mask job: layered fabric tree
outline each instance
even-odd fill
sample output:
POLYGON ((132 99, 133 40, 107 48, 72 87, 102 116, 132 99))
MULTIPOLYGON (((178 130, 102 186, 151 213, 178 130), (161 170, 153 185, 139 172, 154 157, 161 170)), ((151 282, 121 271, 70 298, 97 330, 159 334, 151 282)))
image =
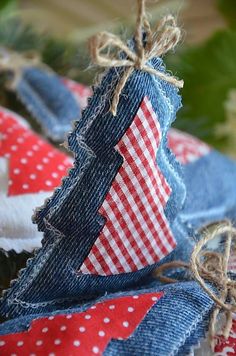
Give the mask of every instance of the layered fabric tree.
POLYGON ((176 86, 182 86, 182 82, 166 73, 162 60, 158 56, 173 48, 179 40, 180 34, 173 18, 168 16, 160 23, 156 33, 148 32, 147 21, 144 10, 144 2, 139 0, 139 16, 135 38, 127 45, 118 43, 117 62, 114 67, 110 59, 102 55, 103 48, 110 45, 110 38, 104 33, 93 38, 91 43, 94 59, 101 59, 111 67, 103 76, 80 120, 76 123, 74 131, 68 136, 68 146, 75 154, 75 165, 61 186, 41 209, 37 210, 33 221, 38 224, 39 230, 44 232, 43 246, 29 263, 19 279, 5 295, 2 305, 2 310, 12 315, 29 313, 33 310, 44 311, 53 308, 62 308, 73 300, 78 300, 135 285, 151 272, 160 261, 175 249, 178 237, 174 236, 173 225, 185 199, 185 189, 180 173, 180 166, 167 146, 167 133, 177 111, 181 104, 176 86), (26 308, 11 303, 15 298, 15 292, 26 308), (55 257, 59 262, 56 269, 51 267, 55 262, 55 257), (22 292, 20 298, 17 291, 19 287, 22 292))

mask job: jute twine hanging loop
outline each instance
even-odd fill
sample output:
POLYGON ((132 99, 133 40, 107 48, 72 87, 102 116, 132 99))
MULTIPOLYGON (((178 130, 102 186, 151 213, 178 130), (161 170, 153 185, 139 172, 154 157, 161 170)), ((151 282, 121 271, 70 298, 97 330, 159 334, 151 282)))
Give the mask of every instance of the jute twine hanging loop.
POLYGON ((177 26, 174 17, 170 15, 164 17, 152 31, 145 10, 145 0, 137 0, 138 4, 138 10, 135 35, 134 36, 135 46, 133 50, 117 36, 111 33, 103 32, 97 34, 91 38, 89 43, 91 56, 94 63, 103 67, 126 67, 125 72, 116 86, 111 105, 111 111, 114 116, 116 116, 120 95, 129 77, 135 69, 141 70, 157 76, 158 77, 180 88, 183 88, 183 81, 153 68, 148 65, 148 61, 155 57, 158 57, 164 54, 174 47, 179 42, 181 34, 180 30, 177 26), (121 51, 126 55, 126 59, 121 59, 117 51, 121 51), (143 41, 143 30, 146 35, 145 44, 143 41), (116 50, 116 55, 114 56, 114 50, 116 50))
POLYGON ((4 47, 0 47, 0 73, 10 72, 12 75, 5 84, 6 87, 11 90, 15 90, 19 81, 22 77, 22 72, 25 68, 30 67, 36 67, 41 68, 49 72, 53 71, 46 66, 46 65, 41 62, 40 57, 38 53, 34 51, 27 51, 19 53, 4 47))
POLYGON ((197 243, 191 256, 190 265, 194 279, 196 280, 212 299, 215 303, 215 307, 212 314, 209 329, 210 340, 212 348, 214 348, 217 320, 218 315, 220 311, 224 312, 226 321, 222 331, 223 337, 228 338, 232 325, 232 313, 236 313, 236 281, 229 278, 228 272, 228 268, 231 252, 235 253, 235 247, 233 243, 236 236, 236 229, 229 223, 221 224, 215 228, 213 232, 208 234, 201 240, 197 243), (210 241, 221 235, 225 236, 224 252, 216 252, 203 250, 203 247, 210 241), (216 294, 209 288, 205 282, 205 280, 211 282, 217 289, 219 293, 216 294))
POLYGON ((218 225, 217 225, 213 231, 206 233, 204 237, 197 243, 192 254, 189 264, 179 261, 175 261, 161 265, 155 272, 155 276, 159 278, 162 281, 172 283, 178 281, 171 278, 163 276, 162 274, 164 270, 172 268, 190 268, 194 279, 196 280, 215 303, 215 307, 212 314, 209 327, 209 333, 212 350, 214 348, 216 332, 217 318, 220 311, 222 311, 225 315, 225 323, 222 332, 221 332, 225 338, 228 338, 232 325, 232 313, 236 313, 236 280, 229 279, 228 270, 229 260, 231 252, 236 253, 235 243, 236 237, 236 230, 229 221, 218 225), (224 236, 225 240, 224 249, 222 253, 204 249, 204 246, 212 240, 220 236, 224 236), (205 281, 212 283, 218 292, 214 293, 208 286, 205 281))

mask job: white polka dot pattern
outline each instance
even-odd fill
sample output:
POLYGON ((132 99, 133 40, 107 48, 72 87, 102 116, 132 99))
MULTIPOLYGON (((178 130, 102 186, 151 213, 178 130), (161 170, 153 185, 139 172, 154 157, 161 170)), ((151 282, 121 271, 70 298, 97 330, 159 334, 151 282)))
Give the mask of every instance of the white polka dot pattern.
POLYGON ((0 136, 0 156, 9 159, 9 173, 8 196, 13 196, 17 195, 51 191, 60 184, 62 177, 66 175, 68 170, 72 165, 72 160, 63 153, 53 147, 29 129, 22 118, 7 110, 0 108, 0 132, 4 132, 4 134, 0 136))
POLYGON ((116 339, 123 340, 127 338, 131 335, 154 304, 162 295, 162 293, 148 293, 137 296, 126 296, 98 303, 84 312, 64 315, 54 315, 34 320, 27 331, 1 336, 0 337, 0 355, 8 355, 35 356, 46 355, 53 356, 76 355, 84 355, 89 356, 98 355, 102 355, 107 345, 111 339, 116 339))

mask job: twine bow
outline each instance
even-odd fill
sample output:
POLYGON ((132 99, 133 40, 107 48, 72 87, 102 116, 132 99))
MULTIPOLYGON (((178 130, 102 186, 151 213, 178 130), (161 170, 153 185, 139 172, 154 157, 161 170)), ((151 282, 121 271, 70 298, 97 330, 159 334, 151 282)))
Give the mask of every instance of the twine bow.
POLYGON ((116 116, 120 95, 128 79, 134 70, 136 69, 144 71, 154 75, 180 88, 183 88, 183 81, 153 68, 148 65, 148 63, 152 58, 160 56, 164 54, 174 47, 179 42, 181 34, 180 30, 177 26, 174 17, 170 15, 166 16, 161 20, 152 32, 145 10, 145 0, 138 0, 138 12, 135 35, 134 34, 135 47, 133 50, 117 36, 111 33, 105 32, 98 33, 90 39, 90 51, 93 62, 98 65, 104 67, 126 67, 125 72, 116 86, 111 105, 111 111, 114 116, 116 116), (122 51, 126 56, 125 60, 119 57, 118 51, 122 51), (143 29, 146 35, 145 44, 143 41, 143 29), (114 56, 114 51, 116 52, 114 56))
POLYGON ((175 261, 161 265, 160 267, 155 270, 155 276, 158 277, 161 281, 170 283, 177 282, 177 280, 163 276, 162 274, 164 270, 172 268, 190 268, 191 271, 194 278, 211 298, 215 303, 215 307, 212 314, 209 326, 209 335, 212 349, 214 349, 215 342, 217 318, 220 311, 223 311, 225 315, 225 323, 221 333, 227 340, 232 326, 232 313, 236 311, 236 280, 229 279, 228 268, 229 260, 233 244, 233 239, 236 238, 236 229, 232 226, 230 222, 226 222, 217 225, 212 232, 208 231, 204 237, 196 245, 192 254, 189 264, 179 261, 175 261), (212 240, 221 235, 224 235, 225 239, 224 252, 218 252, 203 250, 204 246, 212 240), (212 283, 218 291, 216 295, 207 285, 205 281, 212 283))

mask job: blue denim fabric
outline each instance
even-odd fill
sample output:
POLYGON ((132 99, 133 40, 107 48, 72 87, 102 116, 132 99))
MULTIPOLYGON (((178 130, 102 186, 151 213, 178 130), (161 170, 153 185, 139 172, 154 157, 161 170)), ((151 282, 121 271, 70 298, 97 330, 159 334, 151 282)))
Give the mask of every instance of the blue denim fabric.
MULTIPOLYGON (((205 339, 207 343, 208 342, 209 342, 206 336, 206 332, 208 329, 209 321, 211 316, 212 310, 207 314, 208 313, 206 313, 202 320, 198 323, 197 327, 190 332, 188 337, 185 342, 179 349, 177 355, 181 356, 185 355, 192 356, 196 353, 193 353, 194 349, 198 349, 200 346, 201 348, 200 344, 201 340, 205 339)), ((210 349, 210 342, 209 344, 209 351, 210 349)), ((208 353, 206 356, 210 356, 208 353)), ((204 356, 203 352, 201 355, 204 356)))
MULTIPOLYGON (((125 292, 113 294, 95 300, 81 306, 75 305, 68 309, 62 311, 59 313, 70 313, 83 311, 95 303, 120 296, 159 291, 164 291, 164 295, 152 308, 130 338, 126 340, 111 340, 104 353, 104 356, 119 355, 136 356, 151 355, 156 356, 179 355, 183 356, 188 354, 192 347, 198 343, 199 338, 204 336, 208 325, 207 320, 213 304, 212 300, 208 296, 195 282, 188 282, 168 285, 164 286, 155 281, 141 289, 125 292)), ((14 320, 6 322, 0 326, 0 335, 27 330, 32 320, 42 316, 43 315, 34 315, 24 316, 14 320)), ((58 312, 44 314, 48 316, 58 314, 58 312)))
POLYGON ((63 141, 67 132, 72 129, 71 120, 78 120, 80 116, 80 109, 78 104, 72 94, 64 85, 59 77, 53 73, 49 73, 38 68, 34 67, 29 67, 24 70, 16 88, 17 96, 31 113, 42 127, 47 136, 57 141, 63 141))
MULTIPOLYGON (((166 140, 166 134, 171 123, 175 118, 176 111, 180 106, 180 98, 175 87, 145 72, 137 71, 131 75, 121 95, 119 103, 117 117, 113 117, 109 110, 111 98, 118 80, 124 69, 114 67, 105 74, 100 85, 96 88, 94 94, 81 118, 77 123, 74 131, 69 135, 68 140, 69 147, 75 154, 75 166, 51 199, 46 204, 44 208, 39 210, 34 219, 40 230, 45 232, 42 247, 33 260, 29 261, 27 268, 22 272, 20 277, 5 294, 0 307, 1 313, 15 317, 15 316, 64 308, 70 304, 72 300, 82 300, 107 292, 111 292, 137 285, 156 265, 150 266, 134 273, 129 273, 105 277, 99 276, 78 274, 79 268, 88 254, 105 223, 105 218, 98 214, 98 210, 104 199, 124 159, 113 149, 132 122, 144 96, 148 96, 158 117, 163 137, 157 156, 158 164, 172 190, 165 212, 171 225, 176 228, 175 218, 182 206, 185 198, 185 187, 181 176, 179 164, 167 147, 166 140)), ((153 59, 150 65, 159 70, 164 70, 162 59, 153 59)), ((187 235, 183 226, 178 233, 177 239, 181 246, 183 234, 187 235)), ((185 238, 184 243, 186 249, 192 244, 185 238)))
POLYGON ((186 186, 187 194, 184 208, 179 215, 179 219, 193 232, 200 227, 209 223, 227 218, 232 220, 234 222, 236 219, 236 188, 235 184, 236 180, 236 163, 232 160, 221 154, 213 150, 209 154, 194 162, 183 167, 184 178, 186 186))
POLYGON ((165 295, 156 303, 134 334, 127 340, 123 341, 117 340, 111 341, 104 353, 104 356, 114 356, 118 355, 127 356, 133 355, 138 356, 146 355, 151 356, 161 355, 162 356, 179 355, 183 356, 188 354, 192 347, 198 343, 199 338, 203 336, 207 329, 206 319, 208 316, 213 304, 212 300, 207 296, 195 282, 181 283, 177 285, 170 285, 163 288, 165 295), (195 337, 188 338, 191 334, 195 337))

